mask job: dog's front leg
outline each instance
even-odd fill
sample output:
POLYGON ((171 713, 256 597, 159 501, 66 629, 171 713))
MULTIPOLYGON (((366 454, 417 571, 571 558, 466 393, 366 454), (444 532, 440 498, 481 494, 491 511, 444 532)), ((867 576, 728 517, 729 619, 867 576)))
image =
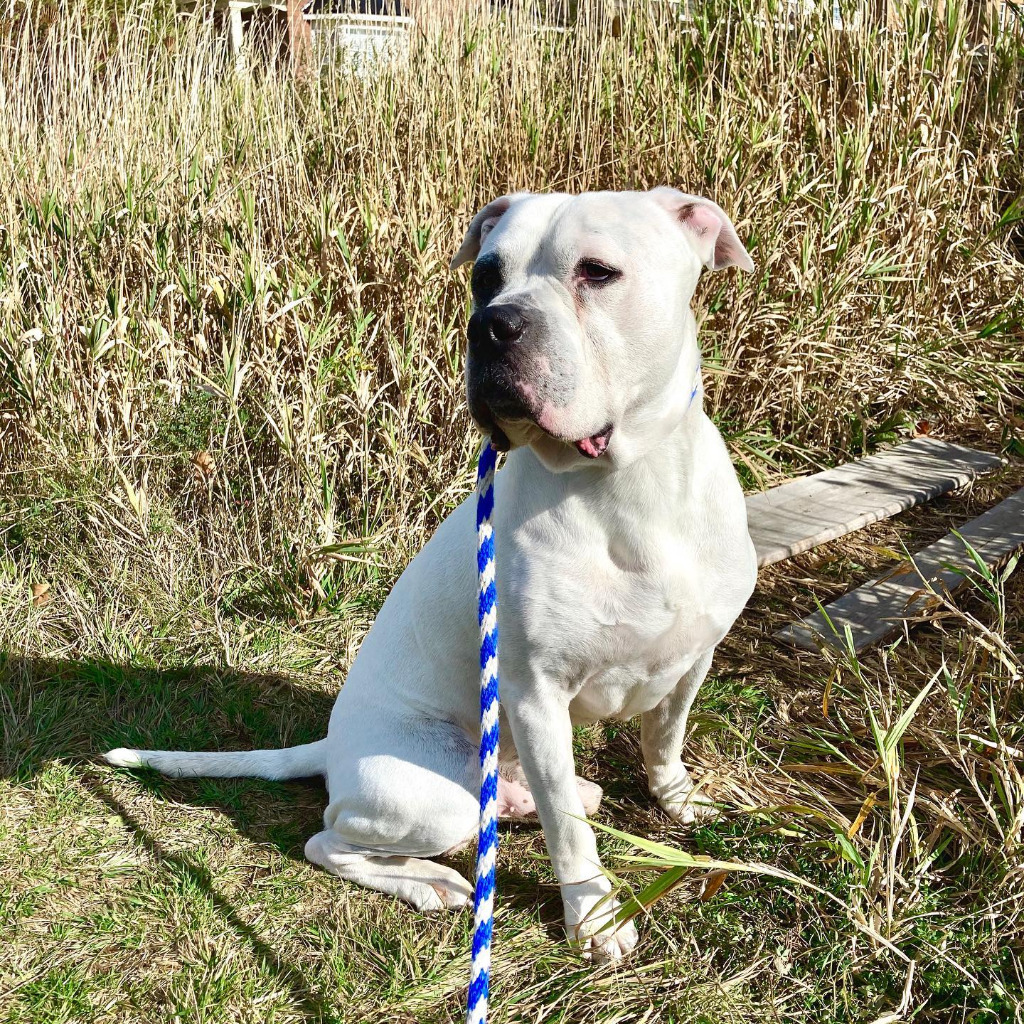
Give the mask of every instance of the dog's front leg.
POLYGON ((571 942, 579 945, 587 959, 614 960, 630 952, 637 942, 636 927, 630 922, 613 929, 611 920, 619 904, 610 896, 611 885, 601 868, 594 832, 584 819, 585 812, 577 784, 572 747, 572 730, 568 707, 555 696, 543 696, 533 693, 522 695, 505 705, 520 760, 538 811, 553 869, 561 887, 567 933, 571 942))
POLYGON ((641 716, 641 744, 651 792, 669 816, 681 823, 689 823, 698 818, 714 816, 716 812, 709 799, 694 792, 694 784, 681 758, 690 710, 697 693, 710 668, 714 649, 702 654, 672 691, 655 708, 641 716))

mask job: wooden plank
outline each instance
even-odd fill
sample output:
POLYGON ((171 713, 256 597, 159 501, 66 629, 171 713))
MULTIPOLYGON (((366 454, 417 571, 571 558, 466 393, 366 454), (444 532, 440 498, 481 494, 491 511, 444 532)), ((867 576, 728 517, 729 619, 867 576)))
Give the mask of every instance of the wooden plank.
POLYGON ((965 484, 1002 463, 998 456, 928 437, 921 437, 880 453, 746 497, 749 530, 757 552, 759 566, 772 564, 905 510, 965 484))
POLYGON ((304 16, 304 9, 308 0, 286 0, 286 13, 288 48, 293 67, 297 73, 304 70, 304 63, 307 56, 311 41, 311 29, 304 16))
POLYGON ((1023 488, 958 531, 963 540, 951 532, 913 557, 918 570, 882 577, 862 586, 839 598, 825 608, 826 617, 819 611, 777 632, 776 637, 796 646, 810 650, 826 645, 846 650, 845 629, 850 627, 854 648, 858 652, 896 632, 905 620, 913 618, 924 610, 924 579, 941 592, 943 587, 952 592, 965 583, 962 571, 976 568, 964 545, 965 540, 990 567, 1024 546, 1024 492, 1023 488))

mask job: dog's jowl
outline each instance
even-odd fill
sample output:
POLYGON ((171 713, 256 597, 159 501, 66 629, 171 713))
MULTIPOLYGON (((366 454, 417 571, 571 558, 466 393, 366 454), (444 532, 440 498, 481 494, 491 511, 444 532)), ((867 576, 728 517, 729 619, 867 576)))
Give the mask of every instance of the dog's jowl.
MULTIPOLYGON (((690 304, 701 269, 754 266, 726 214, 711 201, 662 187, 649 192, 501 196, 474 217, 452 266, 473 261, 474 310, 468 326, 467 387, 471 415, 509 455, 496 479, 496 531, 502 647, 502 812, 514 818, 538 814, 563 896, 567 931, 589 956, 615 959, 636 945, 636 927, 604 928, 615 908, 586 816, 596 811, 601 789, 575 776, 572 743, 573 724, 640 715, 643 758, 651 792, 670 816, 684 822, 711 808, 697 797, 681 756, 689 710, 719 644, 753 590, 756 569, 741 490, 720 435, 703 411, 696 327, 690 304)), ((474 511, 469 500, 457 508, 409 565, 381 609, 337 698, 325 740, 288 750, 229 753, 185 753, 115 750, 106 759, 122 766, 148 765, 177 776, 326 777, 329 798, 322 831, 307 841, 306 856, 342 878, 401 897, 422 911, 462 906, 471 900, 471 886, 456 870, 435 860, 473 837, 477 820, 478 695, 474 511)))

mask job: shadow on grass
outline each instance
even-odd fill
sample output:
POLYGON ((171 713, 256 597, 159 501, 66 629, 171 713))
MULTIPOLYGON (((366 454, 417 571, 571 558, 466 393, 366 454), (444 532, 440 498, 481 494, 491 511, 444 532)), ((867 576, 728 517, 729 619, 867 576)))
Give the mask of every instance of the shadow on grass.
MULTIPOLYGON (((0 701, 3 705, 3 743, 0 752, 0 775, 26 783, 53 759, 94 761, 103 751, 119 746, 159 749, 244 749, 286 746, 313 741, 325 735, 334 696, 282 676, 194 666, 161 669, 92 660, 78 662, 26 657, 0 653, 0 701)), ((246 779, 170 779, 149 771, 135 773, 139 784, 157 798, 220 809, 257 842, 273 844, 284 854, 301 860, 304 841, 321 827, 325 796, 320 780, 280 783, 246 779)))
MULTIPOLYGON (((194 666, 158 668, 91 660, 76 662, 0 653, 0 706, 4 707, 0 776, 26 783, 54 760, 97 763, 102 753, 116 746, 176 750, 236 750, 283 747, 313 741, 325 735, 335 693, 317 690, 285 676, 194 666)), ((285 856, 302 861, 305 841, 321 829, 327 794, 319 778, 280 782, 252 779, 168 778, 148 769, 131 772, 136 784, 157 800, 213 808, 231 819, 237 829, 256 842, 276 847, 285 856)), ((473 850, 469 847, 449 859, 453 866, 471 876, 473 850)), ((524 900, 536 899, 536 881, 510 879, 509 892, 522 889, 524 900)), ((526 823, 501 829, 532 830, 536 826, 526 823)), ((86 773, 94 784, 100 776, 86 773)))
POLYGON ((173 869, 178 876, 189 878, 198 890, 204 893, 210 904, 222 919, 291 994, 295 1004, 312 1019, 323 1021, 337 1019, 328 1003, 310 985, 299 969, 286 961, 260 937, 259 933, 240 916, 232 903, 218 891, 208 870, 192 862, 184 856, 168 851, 109 790, 95 774, 88 772, 83 778, 83 784, 130 828, 135 838, 161 867, 173 869))
MULTIPOLYGON (((281 676, 192 666, 162 669, 91 660, 78 662, 33 658, 0 653, 0 701, 3 707, 3 742, 0 751, 0 773, 13 782, 28 782, 54 760, 93 761, 104 751, 118 745, 164 748, 234 748, 280 746, 311 741, 325 734, 333 697, 281 676)), ((156 798, 219 809, 254 841, 274 845, 285 855, 300 860, 305 839, 321 828, 325 794, 320 780, 280 783, 243 779, 169 779, 149 771, 134 773, 138 784, 156 798)), ((158 863, 192 880, 218 914, 291 993, 296 1004, 313 1020, 335 1020, 327 1004, 296 967, 282 960, 216 888, 208 870, 179 853, 169 851, 110 790, 99 773, 83 765, 80 782, 121 819, 158 863)))
MULTIPOLYGON (((3 708, 0 777, 26 784, 55 760, 82 764, 79 779, 132 829, 142 844, 161 862, 189 875, 231 927, 267 962, 310 1013, 320 1007, 319 998, 305 986, 300 973, 281 961, 216 890, 207 869, 167 850, 112 793, 100 772, 89 769, 104 751, 118 746, 178 750, 229 750, 283 747, 312 741, 325 735, 335 694, 284 676, 196 666, 157 668, 94 660, 66 661, 0 653, 0 704, 3 708)), ((326 794, 320 779, 279 782, 251 779, 168 778, 148 769, 131 773, 138 786, 156 800, 214 809, 229 818, 237 829, 254 842, 271 845, 286 857, 304 862, 304 841, 321 829, 326 794)), ((540 918, 551 936, 562 931, 562 906, 557 886, 547 877, 543 841, 535 823, 501 824, 502 843, 515 841, 516 833, 539 857, 538 863, 498 868, 503 901, 523 907, 540 906, 540 918), (535 842, 525 837, 535 831, 535 842)), ((614 803, 647 805, 635 771, 626 771, 621 763, 637 753, 628 742, 605 765, 590 757, 587 774, 602 784, 614 803)), ((444 859, 470 879, 473 874, 474 845, 444 859)))

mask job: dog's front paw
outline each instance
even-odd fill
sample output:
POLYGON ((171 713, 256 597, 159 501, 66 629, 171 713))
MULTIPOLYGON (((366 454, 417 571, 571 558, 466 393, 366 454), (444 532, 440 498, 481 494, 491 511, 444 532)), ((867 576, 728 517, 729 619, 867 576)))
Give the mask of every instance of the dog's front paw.
POLYGON ((621 959, 633 950, 639 940, 635 924, 631 921, 615 925, 614 918, 621 905, 610 894, 610 885, 606 879, 598 878, 591 881, 561 886, 565 911, 566 932, 571 946, 579 950, 584 958, 596 963, 621 959))
POLYGON ((657 798, 660 805, 673 821, 683 824, 712 820, 719 816, 718 809, 712 800, 696 789, 689 773, 683 764, 679 763, 659 770, 649 770, 651 793, 657 798))
MULTIPOLYGON (((631 953, 638 943, 638 931, 632 920, 622 924, 614 930, 598 931, 587 934, 584 930, 588 925, 577 926, 578 936, 570 942, 579 948, 584 959, 597 963, 619 960, 631 953)), ((619 906, 617 901, 613 901, 611 905, 616 911, 619 906)))
POLYGON ((682 800, 660 799, 659 804, 672 820, 680 824, 691 824, 697 822, 707 822, 716 819, 719 815, 719 811, 716 805, 706 797, 698 793, 691 792, 689 796, 682 800))

